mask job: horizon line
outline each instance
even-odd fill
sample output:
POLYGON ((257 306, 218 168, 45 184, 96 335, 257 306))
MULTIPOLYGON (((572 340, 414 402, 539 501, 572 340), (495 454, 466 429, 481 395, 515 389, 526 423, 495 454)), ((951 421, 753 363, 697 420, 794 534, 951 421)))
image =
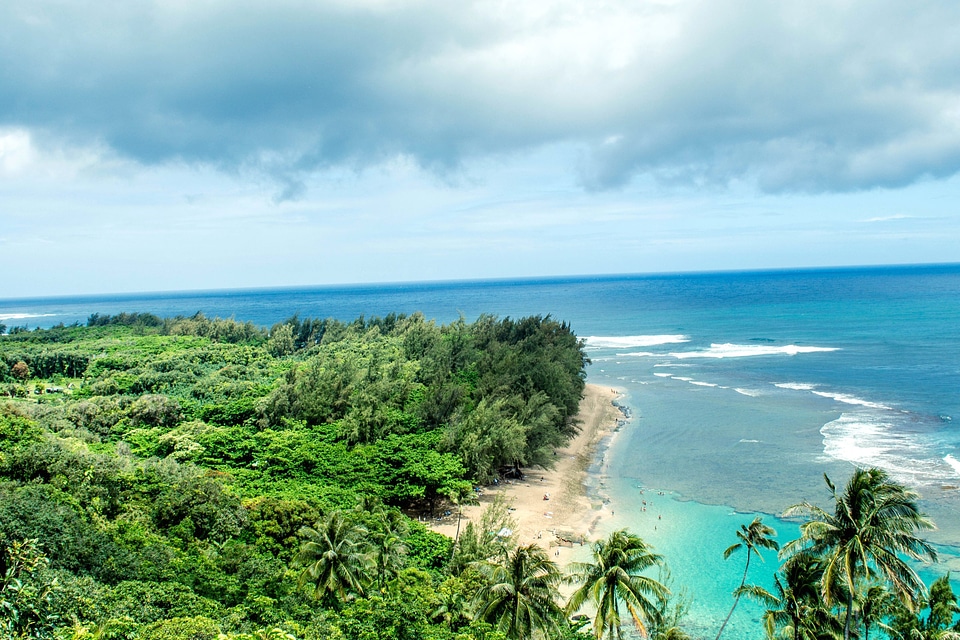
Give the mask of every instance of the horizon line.
POLYGON ((361 290, 365 288, 378 289, 399 288, 407 286, 442 286, 517 283, 539 284, 583 281, 652 278, 672 278, 693 276, 810 273, 872 271, 899 269, 917 269, 956 268, 960 266, 959 262, 864 264, 854 265, 813 266, 675 271, 548 275, 528 276, 512 276, 485 278, 461 278, 430 280, 384 281, 314 284, 278 285, 192 289, 177 289, 43 295, 7 298, 0 298, 0 303, 47 300, 149 297, 174 295, 199 296, 209 294, 266 292, 271 291, 361 290))

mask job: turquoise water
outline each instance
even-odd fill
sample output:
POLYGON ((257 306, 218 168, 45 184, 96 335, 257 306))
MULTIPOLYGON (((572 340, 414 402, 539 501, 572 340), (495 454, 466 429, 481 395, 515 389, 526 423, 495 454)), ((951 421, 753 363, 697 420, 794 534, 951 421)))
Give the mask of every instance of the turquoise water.
MULTIPOLYGON (((162 315, 191 315, 197 311, 269 325, 293 315, 341 318, 419 311, 441 322, 488 313, 511 317, 547 313, 571 323, 592 357, 587 380, 619 389, 632 414, 603 458, 603 492, 613 513, 600 533, 625 525, 643 535, 667 558, 675 583, 689 590, 697 632, 711 638, 727 610, 742 570, 743 556, 722 560, 722 550, 736 541, 735 530, 761 512, 783 543, 797 536, 796 524, 774 517, 802 499, 827 505, 824 472, 842 484, 854 465, 881 467, 922 493, 924 507, 940 527, 929 536, 942 547, 946 560, 935 567, 921 567, 927 580, 949 568, 960 571, 954 547, 960 544, 960 459, 960 394, 960 266, 946 266, 500 281, 180 293, 0 301, 0 324, 39 326, 83 321, 93 312, 147 311, 162 315)), ((759 607, 743 602, 723 637, 743 638, 760 636, 759 607)), ((777 561, 772 558, 751 568, 751 581, 768 585, 777 561)))

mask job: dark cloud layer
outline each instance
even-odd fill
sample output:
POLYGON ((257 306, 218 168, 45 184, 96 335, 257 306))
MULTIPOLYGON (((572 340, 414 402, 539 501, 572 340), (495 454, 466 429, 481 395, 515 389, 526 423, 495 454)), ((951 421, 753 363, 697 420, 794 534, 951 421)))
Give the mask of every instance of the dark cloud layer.
POLYGON ((579 169, 587 187, 612 188, 643 174, 681 183, 720 183, 745 177, 769 191, 841 191, 905 185, 922 178, 950 176, 960 168, 960 5, 945 3, 859 2, 677 2, 605 4, 602 9, 583 9, 576 4, 409 2, 166 2, 14 0, 0 4, 0 126, 29 128, 44 145, 102 144, 145 165, 183 160, 232 170, 253 168, 281 178, 290 197, 296 195, 299 175, 331 166, 368 167, 402 154, 442 175, 479 156, 517 152, 557 143, 583 145, 589 153, 579 169))

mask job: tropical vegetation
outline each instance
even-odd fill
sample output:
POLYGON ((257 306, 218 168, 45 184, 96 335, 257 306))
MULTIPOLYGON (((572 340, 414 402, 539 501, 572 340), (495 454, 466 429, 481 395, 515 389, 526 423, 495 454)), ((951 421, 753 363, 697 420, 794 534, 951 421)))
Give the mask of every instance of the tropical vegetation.
MULTIPOLYGON (((547 317, 501 319, 487 316, 440 326, 418 315, 340 321, 292 318, 267 329, 234 320, 128 314, 91 316, 87 324, 32 331, 18 326, 0 341, 0 638, 135 640, 576 640, 650 637, 654 640, 690 640, 687 596, 668 581, 667 561, 637 535, 622 529, 589 544, 589 559, 561 570, 547 551, 535 545, 519 546, 508 506, 496 499, 478 520, 464 523, 455 541, 433 532, 424 521, 455 514, 480 486, 535 465, 547 467, 572 435, 589 360, 570 326, 547 317)), ((761 603, 766 612, 756 634, 791 640, 861 639, 944 640, 960 639, 959 608, 947 575, 925 588, 909 559, 934 557, 934 549, 919 536, 932 525, 918 508, 918 496, 877 469, 857 469, 841 492, 827 478, 830 506, 801 503, 786 512, 803 520, 800 539, 782 545, 779 570, 770 588, 750 583, 751 559, 777 550, 776 534, 758 518, 740 527, 724 556, 745 553, 729 616, 715 630, 718 638, 743 596, 761 603)))
POLYGON ((775 540, 776 532, 770 527, 762 523, 762 518, 758 516, 748 525, 742 525, 736 534, 739 541, 726 549, 723 555, 725 559, 741 549, 745 550, 746 556, 743 574, 739 587, 734 593, 734 600, 730 610, 717 632, 716 640, 718 640, 734 612, 738 604, 747 581, 751 558, 755 555, 763 561, 760 549, 766 549, 779 550, 779 545, 775 540))
POLYGON ((641 538, 622 529, 612 533, 608 539, 594 542, 591 549, 592 562, 572 563, 568 581, 579 586, 566 605, 568 613, 575 613, 587 602, 596 610, 592 625, 595 637, 621 640, 623 636, 622 611, 626 612, 639 633, 646 635, 649 623, 660 624, 661 613, 656 604, 667 596, 667 590, 659 581, 643 573, 661 565, 664 558, 653 552, 641 538))

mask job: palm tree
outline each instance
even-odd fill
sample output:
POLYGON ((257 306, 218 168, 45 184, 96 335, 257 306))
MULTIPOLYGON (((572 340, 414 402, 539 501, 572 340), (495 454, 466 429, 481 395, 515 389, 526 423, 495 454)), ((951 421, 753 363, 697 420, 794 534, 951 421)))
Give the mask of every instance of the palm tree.
POLYGON ((324 520, 316 524, 315 528, 301 527, 298 534, 305 539, 296 557, 297 563, 305 566, 300 576, 300 584, 312 583, 314 597, 324 602, 327 606, 336 607, 342 602, 356 595, 363 595, 367 579, 370 561, 362 537, 367 533, 365 528, 353 523, 340 511, 334 511, 324 520))
POLYGON ((374 581, 378 589, 384 590, 388 582, 397 576, 404 567, 408 549, 403 540, 409 532, 407 520, 398 509, 386 509, 378 501, 374 502, 367 500, 368 508, 360 512, 365 515, 371 515, 378 521, 376 526, 369 529, 368 540, 374 575, 374 581))
POLYGON ((901 553, 917 560, 925 556, 935 562, 937 554, 931 545, 915 535, 917 531, 934 528, 932 522, 920 512, 917 503, 919 495, 892 481, 883 470, 872 468, 856 470, 848 482, 842 495, 838 495, 830 477, 824 476, 835 503, 833 514, 807 502, 790 507, 784 515, 806 514, 809 519, 801 525, 801 537, 784 548, 787 555, 802 549, 824 559, 824 572, 821 581, 821 594, 828 607, 839 596, 845 598, 844 640, 850 640, 858 583, 871 576, 884 577, 894 592, 910 609, 924 590, 923 582, 901 557, 901 553))
POLYGON ((808 553, 802 552, 788 559, 774 578, 774 593, 770 593, 761 587, 753 585, 746 585, 737 590, 743 595, 754 598, 768 607, 763 617, 765 629, 769 638, 777 637, 779 629, 781 637, 797 640, 816 640, 822 637, 835 637, 841 628, 836 619, 822 604, 820 592, 820 582, 823 572, 822 561, 808 553))
POLYGON ((669 590, 657 580, 643 575, 644 571, 663 564, 662 557, 652 552, 649 546, 639 537, 624 530, 612 532, 606 540, 597 541, 592 544, 592 563, 571 563, 568 581, 581 586, 572 594, 567 605, 567 614, 575 613, 585 602, 592 602, 596 608, 596 614, 593 624, 593 634, 599 640, 605 633, 609 639, 622 639, 620 608, 621 603, 625 606, 639 632, 645 636, 648 623, 660 624, 660 614, 657 604, 668 596, 669 590))
POLYGON ((745 548, 747 556, 744 570, 740 585, 735 593, 734 603, 722 624, 716 637, 718 640, 737 606, 740 598, 739 592, 746 583, 751 557, 755 554, 763 561, 759 548, 779 550, 779 545, 773 538, 776 534, 775 530, 762 523, 762 518, 758 516, 748 525, 741 525, 736 534, 740 541, 729 547, 724 551, 724 559, 729 558, 734 552, 745 548))
POLYGON ((960 635, 960 622, 953 622, 960 611, 957 600, 950 583, 950 574, 948 573, 936 580, 931 586, 927 603, 930 610, 924 625, 928 636, 939 640, 947 638, 954 640, 960 635))
POLYGON ((376 584, 379 589, 384 590, 388 582, 397 576, 404 567, 405 559, 408 549, 402 539, 395 530, 387 530, 382 536, 378 536, 372 552, 376 584))
POLYGON ((864 629, 863 640, 869 640, 870 630, 874 627, 878 627, 887 632, 888 637, 892 637, 891 628, 884 622, 891 612, 890 601, 892 596, 884 583, 869 583, 856 598, 859 617, 864 629))
POLYGON ((900 603, 895 601, 891 602, 889 611, 892 615, 892 632, 887 635, 891 637, 898 637, 904 640, 960 640, 960 622, 953 622, 960 610, 950 583, 949 573, 934 581, 930 587, 928 599, 920 605, 928 611, 925 618, 918 611, 910 612, 900 603))
POLYGON ((482 561, 475 565, 487 582, 477 593, 475 602, 478 607, 477 617, 499 629, 511 640, 524 640, 537 637, 550 637, 557 632, 562 610, 558 605, 559 595, 558 586, 563 578, 557 566, 539 546, 533 544, 515 549, 503 562, 482 561))
POLYGON ((460 579, 452 577, 442 584, 437 593, 437 603, 430 614, 430 618, 445 625, 450 630, 454 631, 469 623, 469 601, 464 593, 460 579))

